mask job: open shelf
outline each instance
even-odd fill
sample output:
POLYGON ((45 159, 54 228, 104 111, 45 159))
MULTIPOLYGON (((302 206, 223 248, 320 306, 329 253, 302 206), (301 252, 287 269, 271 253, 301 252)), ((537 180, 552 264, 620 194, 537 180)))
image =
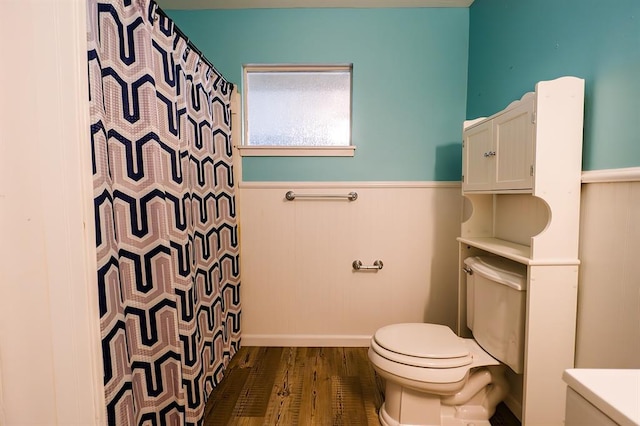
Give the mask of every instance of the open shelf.
POLYGON ((522 264, 529 265, 531 262, 531 251, 530 247, 491 237, 484 237, 464 238, 460 237, 456 239, 460 242, 497 255, 507 258, 522 264))

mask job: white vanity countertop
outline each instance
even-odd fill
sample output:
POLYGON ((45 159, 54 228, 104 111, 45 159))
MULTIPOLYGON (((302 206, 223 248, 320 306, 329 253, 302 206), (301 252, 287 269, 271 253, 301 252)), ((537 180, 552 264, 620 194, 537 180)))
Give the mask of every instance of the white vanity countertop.
POLYGON ((567 369, 563 375, 563 380, 575 391, 613 420, 620 425, 640 425, 640 369, 567 369))

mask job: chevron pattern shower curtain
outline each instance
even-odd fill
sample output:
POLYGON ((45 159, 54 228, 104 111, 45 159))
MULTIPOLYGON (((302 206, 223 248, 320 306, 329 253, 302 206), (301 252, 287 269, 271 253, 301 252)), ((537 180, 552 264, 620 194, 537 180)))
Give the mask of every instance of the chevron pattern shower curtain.
POLYGON ((89 71, 96 238, 105 390, 109 425, 169 425, 202 424, 205 401, 240 345, 239 253, 231 156, 230 124, 230 97, 233 87, 194 50, 152 0, 88 0, 89 71))

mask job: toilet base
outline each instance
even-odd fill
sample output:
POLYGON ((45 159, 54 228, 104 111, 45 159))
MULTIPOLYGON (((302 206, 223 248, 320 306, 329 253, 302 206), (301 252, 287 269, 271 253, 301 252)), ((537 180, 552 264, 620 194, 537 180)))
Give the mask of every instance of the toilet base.
POLYGON ((385 388, 385 400, 379 411, 379 421, 384 426, 490 426, 489 419, 493 414, 498 403, 503 400, 506 395, 508 386, 504 377, 504 366, 490 366, 473 370, 465 384, 461 385, 457 393, 450 395, 439 395, 421 390, 414 386, 408 387, 394 376, 382 371, 378 371, 386 381, 385 388))
MULTIPOLYGON (((444 426, 490 426, 490 422, 487 420, 469 420, 457 418, 454 417, 454 412, 449 416, 444 413, 441 417, 439 425, 444 426)), ((379 412, 379 421, 382 426, 403 426, 403 425, 391 417, 386 410, 385 402, 383 403, 379 412)), ((410 426, 417 426, 413 422, 410 426)), ((426 425, 419 425, 422 426, 428 426, 426 425)))

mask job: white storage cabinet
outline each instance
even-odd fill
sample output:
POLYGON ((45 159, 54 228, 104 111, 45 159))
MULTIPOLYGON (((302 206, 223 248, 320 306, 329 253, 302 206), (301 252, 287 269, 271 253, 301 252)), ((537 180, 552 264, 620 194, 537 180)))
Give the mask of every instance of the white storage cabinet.
POLYGON ((574 367, 574 357, 578 272, 578 245, 583 122, 584 80, 574 77, 563 77, 555 80, 539 82, 534 91, 509 105, 506 109, 486 118, 465 122, 463 133, 463 178, 462 189, 465 200, 459 248, 458 334, 465 336, 472 335, 466 325, 466 279, 462 269, 464 259, 470 256, 493 254, 521 263, 527 267, 526 331, 524 375, 511 372, 507 377, 513 389, 505 402, 527 426, 544 425, 562 425, 564 421, 566 386, 562 379, 563 370, 574 367))
POLYGON ((535 97, 531 92, 522 99, 491 119, 472 125, 464 131, 463 148, 463 191, 496 191, 531 190, 533 185, 534 163, 534 147, 533 138, 535 117, 534 108, 535 97))

